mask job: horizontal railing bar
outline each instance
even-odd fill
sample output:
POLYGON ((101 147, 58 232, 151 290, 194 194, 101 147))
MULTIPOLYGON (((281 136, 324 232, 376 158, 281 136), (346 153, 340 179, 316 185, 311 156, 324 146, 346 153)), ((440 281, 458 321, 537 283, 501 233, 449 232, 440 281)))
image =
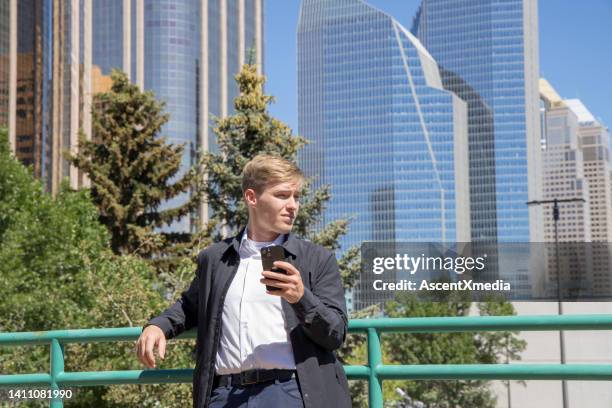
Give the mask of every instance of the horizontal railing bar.
MULTIPOLYGON (((166 383, 171 383, 192 382, 193 369, 170 369, 168 370, 140 370, 118 371, 86 372, 76 372, 62 373, 57 376, 57 383, 66 386, 84 386, 117 384, 166 383)), ((0 387, 4 384, 9 385, 48 385, 51 377, 47 374, 19 374, 17 375, 0 375, 0 387)), ((344 366, 345 371, 348 376, 355 379, 368 377, 370 373, 369 367, 361 365, 355 365, 353 366, 344 366)))
POLYGON ((498 331, 535 331, 558 330, 612 330, 612 315, 562 315, 498 316, 437 317, 403 318, 357 319, 349 321, 349 332, 366 332, 368 328, 374 328, 381 332, 439 333, 444 332, 498 331))
MULTIPOLYGON (((349 332, 365 332, 369 328, 374 328, 382 332, 390 332, 397 331, 417 333, 456 332, 481 331, 534 331, 557 330, 607 330, 612 329, 612 315, 535 315, 531 316, 484 316, 450 317, 392 318, 364 319, 354 319, 349 322, 349 332)), ((59 330, 32 332, 0 333, 0 346, 15 346, 29 344, 47 344, 53 339, 58 339, 59 343, 128 341, 137 339, 142 330, 139 326, 126 328, 114 328, 59 330)), ((195 338, 197 330, 193 329, 180 335, 179 339, 195 338)))
POLYGON ((438 365, 384 365, 377 367, 375 371, 381 379, 408 379, 431 380, 564 380, 612 380, 612 365, 576 364, 567 364, 563 365, 555 364, 485 364, 449 365, 442 364, 438 365))
MULTIPOLYGON (((188 383, 192 382, 193 374, 193 369, 166 369, 162 370, 138 370, 116 371, 86 372, 66 372, 58 374, 57 379, 57 383, 63 386, 86 386, 101 385, 124 384, 143 384, 166 383, 188 383)), ((36 385, 49 386, 51 380, 51 376, 47 374, 17 374, 15 375, 0 375, 0 386, 15 386, 13 385, 31 386, 36 385)))
POLYGON ((193 369, 165 369, 161 370, 138 370, 116 371, 86 372, 78 372, 62 373, 58 375, 57 380, 58 384, 65 386, 88 386, 101 385, 124 384, 144 384, 167 383, 191 383, 193 378, 193 369))
MULTIPOLYGON (((53 339, 57 339, 61 344, 72 343, 86 343, 121 341, 130 341, 138 339, 142 331, 142 327, 127 327, 123 328, 78 329, 31 332, 0 333, 0 346, 14 346, 40 344, 48 344, 53 339)), ((195 338, 197 330, 193 329, 178 336, 179 339, 195 338)))
MULTIPOLYGON (((442 365, 382 365, 375 368, 377 376, 382 380, 545 380, 612 380, 612 365, 596 364, 568 364, 564 365, 548 364, 486 364, 442 365)), ((191 383, 193 374, 193 369, 170 369, 166 370, 142 370, 62 373, 58 375, 57 382, 62 386, 83 386, 127 384, 182 383, 191 383)), ((0 386, 44 386, 49 384, 51 377, 47 374, 22 374, 18 375, 0 375, 0 386)), ((361 365, 343 367, 349 379, 367 379, 370 372, 369 367, 361 365)))
POLYGON ((41 374, 37 373, 35 374, 24 374, 4 375, 0 375, 0 387, 15 386, 49 386, 52 377, 48 374, 41 374))
POLYGON ((366 379, 370 376, 370 367, 363 365, 345 365, 344 369, 347 376, 352 379, 362 379, 360 378, 366 379))

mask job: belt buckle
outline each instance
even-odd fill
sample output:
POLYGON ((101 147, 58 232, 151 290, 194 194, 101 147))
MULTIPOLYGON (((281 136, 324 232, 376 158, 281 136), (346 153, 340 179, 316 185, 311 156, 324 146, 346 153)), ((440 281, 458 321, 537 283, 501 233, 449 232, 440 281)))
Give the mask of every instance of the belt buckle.
POLYGON ((240 372, 240 379, 241 385, 250 385, 258 383, 259 379, 259 370, 254 370, 255 372, 254 380, 248 380, 248 376, 244 374, 250 372, 248 371, 240 372))

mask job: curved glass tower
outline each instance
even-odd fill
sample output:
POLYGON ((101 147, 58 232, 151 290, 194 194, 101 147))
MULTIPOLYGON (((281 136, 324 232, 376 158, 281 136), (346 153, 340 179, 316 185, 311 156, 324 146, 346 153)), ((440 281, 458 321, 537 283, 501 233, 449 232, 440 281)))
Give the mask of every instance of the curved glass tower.
POLYGON ((541 177, 538 69, 537 2, 522 0, 470 0, 459 2, 452 0, 423 0, 411 29, 440 65, 444 87, 454 92, 468 103, 470 160, 472 236, 474 241, 503 242, 541 242, 543 238, 541 228, 541 210, 536 207, 528 207, 525 202, 541 197, 541 177))
POLYGON ((467 150, 467 105, 451 92, 444 89, 436 62, 415 37, 391 17, 359 0, 304 0, 301 7, 298 31, 299 117, 299 133, 311 141, 300 159, 308 176, 314 177, 316 186, 327 184, 331 186, 331 200, 325 213, 325 222, 341 218, 352 218, 349 234, 342 241, 343 249, 370 240, 390 240, 420 242, 440 242, 469 241, 470 234, 467 150))

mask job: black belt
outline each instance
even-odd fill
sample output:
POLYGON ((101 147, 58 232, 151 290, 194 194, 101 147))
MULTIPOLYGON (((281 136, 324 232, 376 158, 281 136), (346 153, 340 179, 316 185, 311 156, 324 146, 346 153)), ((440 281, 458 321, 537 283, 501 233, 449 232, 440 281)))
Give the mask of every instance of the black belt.
POLYGON ((255 369, 234 374, 222 375, 215 375, 213 383, 213 387, 224 386, 243 386, 274 381, 274 380, 287 381, 294 377, 296 372, 295 370, 281 369, 255 369))

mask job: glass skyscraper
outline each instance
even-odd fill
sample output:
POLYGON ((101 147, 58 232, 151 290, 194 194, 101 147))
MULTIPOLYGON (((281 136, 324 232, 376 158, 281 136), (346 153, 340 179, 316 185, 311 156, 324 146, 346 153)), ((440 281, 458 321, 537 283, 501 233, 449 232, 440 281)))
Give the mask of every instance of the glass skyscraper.
POLYGON ((444 89, 436 62, 415 37, 391 17, 359 0, 302 0, 298 30, 298 67, 299 133, 311 141, 300 158, 307 175, 313 177, 315 186, 330 185, 332 197, 325 213, 325 222, 341 218, 351 218, 350 232, 342 241, 343 248, 373 240, 390 240, 420 242, 442 242, 469 241, 470 234, 467 153, 467 109, 465 103, 451 92, 444 89))
POLYGON ((49 40, 51 27, 50 0, 38 1, 28 0, 18 1, 0 1, 0 125, 9 129, 10 141, 16 157, 27 165, 32 165, 34 174, 38 177, 46 178, 49 158, 44 155, 49 144, 50 122, 49 112, 50 102, 50 86, 51 68, 47 62, 51 47, 49 40))
MULTIPOLYGON (((197 150, 216 150, 215 137, 210 130, 211 115, 222 118, 233 111, 233 98, 239 93, 233 78, 253 50, 254 60, 261 67, 263 44, 263 0, 175 0, 169 1, 113 0, 106 2, 94 2, 93 27, 93 65, 101 68, 102 75, 109 75, 111 68, 118 67, 129 73, 133 81, 154 92, 157 98, 165 102, 170 121, 162 128, 162 134, 172 143, 185 144, 182 171, 197 163, 197 150), (143 64, 139 72, 139 60, 143 64), (140 10, 138 2, 143 2, 140 10), (143 43, 144 50, 139 49, 143 43)), ((185 232, 197 229, 194 219, 184 219, 172 226, 172 230, 185 232)), ((166 202, 165 207, 175 207, 181 205, 188 197, 180 196, 166 202)), ((206 207, 200 210, 200 218, 206 218, 206 207)))
MULTIPOLYGON (((11 7, 9 1, 0 1, 0 126, 7 127, 15 125, 9 123, 12 119, 10 116, 10 106, 13 98, 11 86, 11 39, 12 35, 11 30, 11 7)), ((13 136, 11 142, 14 146, 15 142, 13 136)))
POLYGON ((527 206, 526 202, 540 197, 541 187, 540 132, 539 127, 537 2, 524 0, 469 0, 460 2, 452 0, 423 0, 411 29, 439 64, 444 87, 454 92, 468 103, 472 236, 473 241, 500 242, 542 242, 541 208, 527 206))
POLYGON ((11 9, 8 1, 0 1, 0 125, 7 127, 9 126, 9 104, 10 82, 10 73, 11 69, 10 64, 11 42, 11 9))
MULTIPOLYGON (((8 126, 13 148, 25 163, 33 162, 43 170, 42 176, 49 190, 56 194, 61 178, 68 177, 73 188, 87 186, 88 180, 60 156, 62 150, 76 148, 80 128, 91 138, 91 110, 93 94, 110 89, 110 72, 114 67, 123 70, 142 90, 152 90, 157 98, 166 104, 165 110, 171 117, 160 133, 171 143, 186 144, 180 174, 197 162, 197 151, 215 149, 215 137, 211 130, 211 117, 224 117, 233 111, 233 99, 239 92, 233 78, 245 62, 250 61, 263 71, 263 0, 112 0, 104 1, 82 0, 56 1, 7 0, 0 3, 0 123, 8 126)), ((171 227, 176 232, 196 231, 198 221, 207 219, 207 207, 203 204, 197 216, 182 220, 171 227)), ((167 208, 181 205, 188 198, 183 196, 164 204, 167 208)))

